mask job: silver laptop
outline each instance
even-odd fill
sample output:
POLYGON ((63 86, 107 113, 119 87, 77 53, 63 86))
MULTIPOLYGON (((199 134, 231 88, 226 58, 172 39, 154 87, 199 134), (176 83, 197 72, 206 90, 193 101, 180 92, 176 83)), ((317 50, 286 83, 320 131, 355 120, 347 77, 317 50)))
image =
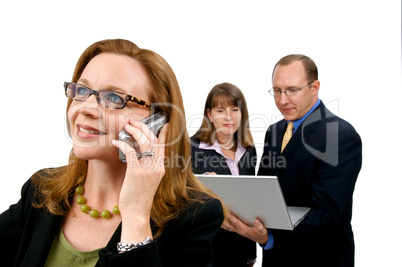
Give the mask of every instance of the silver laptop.
POLYGON ((306 207, 287 207, 277 177, 273 176, 257 176, 213 175, 195 175, 198 179, 215 193, 222 198, 225 203, 232 213, 245 223, 252 226, 256 218, 260 219, 266 228, 276 229, 293 230, 306 216, 310 209, 306 207))

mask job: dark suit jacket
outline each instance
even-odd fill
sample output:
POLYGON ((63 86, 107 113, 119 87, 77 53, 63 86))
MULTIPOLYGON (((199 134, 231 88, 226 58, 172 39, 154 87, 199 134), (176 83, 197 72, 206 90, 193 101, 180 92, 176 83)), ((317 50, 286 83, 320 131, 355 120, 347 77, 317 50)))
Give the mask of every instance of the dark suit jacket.
MULTIPOLYGON (((176 219, 168 223, 161 236, 148 245, 123 253, 117 253, 116 244, 120 241, 121 231, 121 224, 114 233, 107 246, 98 253, 100 257, 97 266, 181 266, 212 266, 213 256, 211 241, 216 234, 223 221, 223 213, 221 203, 215 199, 206 199, 206 204, 193 204, 176 219)), ((45 211, 36 209, 30 204, 36 187, 29 181, 22 187, 22 196, 19 202, 0 215, 0 257, 2 261, 2 266, 44 266, 53 241, 61 226, 62 217, 53 215, 45 211)))
MULTIPOLYGON (((202 174, 206 172, 214 172, 220 174, 231 175, 230 169, 227 165, 224 157, 213 150, 205 150, 199 148, 200 140, 196 139, 196 136, 191 137, 192 147, 191 157, 192 163, 193 172, 196 174, 202 174)), ((238 166, 240 175, 255 175, 256 161, 256 151, 255 147, 251 148, 252 149, 247 149, 245 153, 239 161, 238 166)))
POLYGON ((352 197, 357 177, 361 167, 362 159, 362 146, 360 137, 351 125, 333 114, 321 103, 307 118, 297 130, 282 153, 280 151, 282 139, 287 126, 287 122, 283 120, 269 127, 266 134, 263 154, 260 164, 258 175, 273 175, 278 176, 287 205, 311 207, 310 213, 293 231, 273 230, 274 242, 274 248, 263 253, 263 266, 334 266, 343 267, 354 266, 354 239, 351 225, 352 211, 352 197))
MULTIPOLYGON (((220 229, 218 233, 213 240, 214 262, 214 267, 224 267, 228 266, 232 267, 241 266, 246 266, 246 262, 247 260, 256 258, 256 242, 241 236, 235 233, 220 229)), ((222 174, 231 175, 230 169, 227 165, 224 157, 213 150, 205 150, 199 148, 200 141, 193 136, 191 139, 192 141, 192 162, 193 172, 197 174, 202 174, 206 172, 214 172, 218 174, 222 174)), ((255 175, 256 159, 256 150, 254 146, 252 149, 247 149, 245 153, 239 162, 239 174, 244 175, 255 175)))

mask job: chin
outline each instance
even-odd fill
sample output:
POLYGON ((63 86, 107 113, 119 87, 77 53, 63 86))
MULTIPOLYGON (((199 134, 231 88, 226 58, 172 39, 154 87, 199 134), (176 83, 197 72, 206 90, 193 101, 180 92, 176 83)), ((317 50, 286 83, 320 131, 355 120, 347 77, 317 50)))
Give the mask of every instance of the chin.
POLYGON ((296 120, 296 116, 294 115, 288 115, 282 114, 284 119, 287 121, 292 121, 296 120))
POLYGON ((233 134, 236 133, 231 130, 222 130, 224 131, 219 131, 219 134, 222 136, 228 136, 235 135, 233 134))
POLYGON ((115 147, 86 147, 74 145, 73 150, 76 157, 82 160, 96 160, 94 159, 103 160, 113 160, 118 159, 118 149, 115 147))

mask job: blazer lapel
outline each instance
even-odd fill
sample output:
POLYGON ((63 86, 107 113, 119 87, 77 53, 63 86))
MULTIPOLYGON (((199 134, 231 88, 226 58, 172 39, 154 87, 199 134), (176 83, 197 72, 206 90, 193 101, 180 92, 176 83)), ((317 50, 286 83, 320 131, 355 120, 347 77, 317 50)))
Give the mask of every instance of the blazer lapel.
POLYGON ((285 148, 282 154, 287 159, 291 157, 302 145, 306 145, 309 141, 311 134, 315 131, 322 120, 324 115, 325 107, 322 101, 319 106, 311 113, 299 127, 293 135, 289 142, 285 148))
POLYGON ((273 125, 271 130, 272 132, 270 140, 267 140, 268 143, 264 145, 270 147, 270 150, 278 155, 282 154, 281 153, 281 146, 283 137, 287 127, 287 124, 285 120, 283 120, 273 125))
POLYGON ((282 153, 283 156, 287 159, 288 159, 301 147, 303 143, 302 141, 300 128, 298 128, 296 132, 293 135, 284 149, 282 153))
MULTIPOLYGON (((29 266, 44 266, 47 259, 48 254, 53 243, 55 237, 60 229, 61 225, 61 216, 57 216, 46 212, 42 214, 43 211, 39 211, 37 215, 36 222, 35 230, 32 234, 32 239, 30 240, 35 240, 35 244, 30 244, 23 261, 29 266)), ((24 240, 21 241, 24 242, 24 240)))

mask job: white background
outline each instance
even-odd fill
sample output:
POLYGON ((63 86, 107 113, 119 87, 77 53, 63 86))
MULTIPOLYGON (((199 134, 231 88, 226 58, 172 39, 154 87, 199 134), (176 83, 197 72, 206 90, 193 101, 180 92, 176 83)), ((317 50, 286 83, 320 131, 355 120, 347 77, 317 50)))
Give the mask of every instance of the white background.
POLYGON ((321 85, 320 98, 335 113, 352 123, 363 139, 363 166, 355 188, 353 224, 356 246, 356 266, 401 266, 400 248, 401 230, 401 176, 399 172, 401 144, 400 133, 392 123, 400 124, 401 78, 401 3, 397 1, 348 1, 120 1, 3 1, 0 5, 0 82, 1 154, 0 177, 2 184, 0 199, 0 212, 18 200, 21 186, 37 169, 66 165, 71 145, 65 130, 65 98, 62 85, 64 81, 70 81, 77 59, 86 47, 98 40, 112 38, 129 39, 141 47, 156 51, 168 61, 176 73, 184 97, 189 133, 193 134, 199 127, 205 99, 210 89, 217 83, 230 82, 242 89, 248 102, 252 131, 260 157, 265 131, 270 124, 281 118, 269 93, 273 65, 283 56, 292 53, 302 53, 311 57, 318 66, 321 85), (396 137, 387 136, 388 132, 396 137))

